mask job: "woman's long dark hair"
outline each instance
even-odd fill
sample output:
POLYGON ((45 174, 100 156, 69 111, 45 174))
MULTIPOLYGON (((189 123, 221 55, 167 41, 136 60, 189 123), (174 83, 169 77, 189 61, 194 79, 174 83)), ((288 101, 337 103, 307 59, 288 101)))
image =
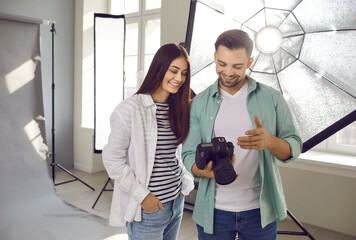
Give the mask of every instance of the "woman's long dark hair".
POLYGON ((149 69, 142 84, 136 94, 152 94, 159 88, 168 69, 173 60, 182 56, 186 59, 188 68, 185 81, 179 89, 177 93, 169 95, 168 99, 169 109, 169 119, 172 130, 178 140, 176 145, 178 145, 184 141, 188 134, 189 128, 189 114, 190 110, 189 106, 190 96, 190 80, 191 74, 190 63, 190 59, 188 54, 184 47, 174 44, 167 44, 160 47, 160 48, 156 53, 152 61, 149 69))

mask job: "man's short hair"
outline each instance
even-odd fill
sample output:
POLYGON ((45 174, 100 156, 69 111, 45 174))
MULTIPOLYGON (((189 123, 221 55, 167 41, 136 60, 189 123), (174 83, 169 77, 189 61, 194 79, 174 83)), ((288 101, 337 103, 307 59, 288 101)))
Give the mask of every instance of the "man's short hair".
POLYGON ((254 44, 252 40, 249 35, 245 32, 241 30, 237 29, 233 29, 224 32, 220 34, 215 43, 215 51, 217 51, 218 47, 221 45, 226 47, 231 50, 241 48, 245 48, 246 50, 247 56, 250 58, 252 54, 254 44))

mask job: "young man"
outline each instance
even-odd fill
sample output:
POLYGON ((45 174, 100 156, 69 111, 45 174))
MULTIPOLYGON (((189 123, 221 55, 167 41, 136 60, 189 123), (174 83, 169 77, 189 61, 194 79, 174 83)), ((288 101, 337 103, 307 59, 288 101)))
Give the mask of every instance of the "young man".
POLYGON ((230 30, 221 34, 216 41, 214 55, 218 80, 204 91, 197 95, 193 100, 191 108, 189 134, 183 145, 182 157, 185 165, 195 176, 200 178, 198 191, 193 214, 193 219, 197 224, 199 239, 215 239, 234 240, 237 233, 242 240, 269 239, 277 239, 277 221, 286 218, 286 204, 276 158, 283 162, 289 161, 298 157, 301 151, 302 143, 293 123, 292 117, 287 105, 281 94, 277 90, 257 82, 244 73, 253 63, 251 56, 253 48, 253 43, 248 34, 240 30, 230 30), (223 137, 234 144, 235 159, 233 163, 239 178, 227 185, 220 185, 215 182, 211 160, 204 170, 198 169, 195 163, 196 148, 198 144, 210 142, 213 137, 223 137))

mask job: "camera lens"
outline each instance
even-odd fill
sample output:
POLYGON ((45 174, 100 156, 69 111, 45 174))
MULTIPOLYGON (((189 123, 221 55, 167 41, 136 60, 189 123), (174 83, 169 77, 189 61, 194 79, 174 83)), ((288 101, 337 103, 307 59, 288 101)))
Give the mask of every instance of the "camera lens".
POLYGON ((213 167, 214 174, 216 182, 221 185, 227 185, 233 182, 236 178, 236 173, 233 167, 228 161, 224 161, 223 163, 217 164, 217 165, 213 167))

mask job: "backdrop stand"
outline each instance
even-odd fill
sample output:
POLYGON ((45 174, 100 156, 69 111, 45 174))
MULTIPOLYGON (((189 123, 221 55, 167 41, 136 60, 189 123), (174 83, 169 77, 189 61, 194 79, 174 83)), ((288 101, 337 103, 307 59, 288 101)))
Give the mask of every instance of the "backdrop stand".
POLYGON ((56 32, 54 23, 53 22, 51 26, 52 40, 52 154, 51 152, 52 161, 50 165, 52 169, 52 176, 53 182, 55 186, 75 181, 79 181, 94 191, 95 191, 95 189, 83 181, 78 177, 65 168, 55 161, 55 127, 54 129, 55 123, 55 103, 54 105, 55 99, 55 93, 54 72, 54 35, 56 32), (57 167, 65 172, 75 179, 58 183, 55 183, 55 167, 57 167))

